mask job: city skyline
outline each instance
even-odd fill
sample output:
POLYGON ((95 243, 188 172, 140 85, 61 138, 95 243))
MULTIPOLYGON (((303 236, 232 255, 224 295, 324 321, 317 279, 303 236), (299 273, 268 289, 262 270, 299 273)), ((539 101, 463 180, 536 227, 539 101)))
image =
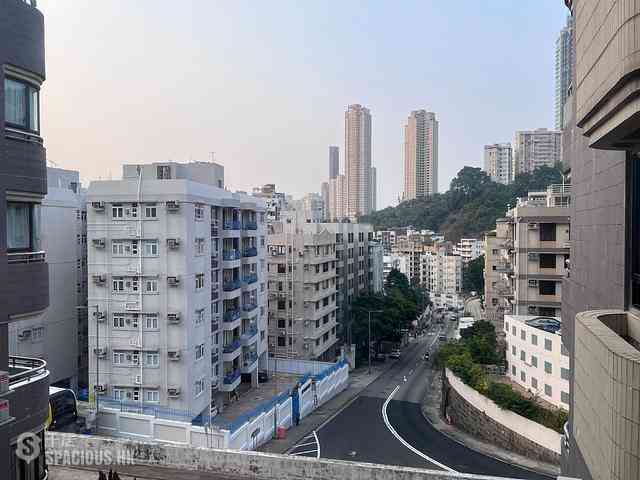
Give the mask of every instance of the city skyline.
POLYGON ((328 7, 289 4, 269 9, 246 3, 225 6, 208 4, 176 11, 169 3, 157 3, 152 23, 147 8, 118 1, 78 5, 65 1, 40 0, 39 6, 47 17, 48 80, 43 92, 43 118, 49 159, 62 167, 80 171, 82 181, 117 176, 122 164, 210 159, 210 151, 225 166, 231 188, 248 191, 259 183, 275 183, 298 198, 318 188, 319 180, 326 177, 327 144, 343 147, 343 111, 351 102, 366 105, 374 112, 372 163, 377 167, 379 209, 393 203, 403 188, 402 170, 396 167, 402 161, 403 125, 407 112, 423 106, 437 112, 442 124, 438 191, 446 190, 451 179, 465 165, 482 166, 482 146, 489 141, 509 141, 514 131, 554 125, 553 83, 555 40, 567 17, 563 3, 551 0, 513 10, 510 1, 494 2, 490 8, 467 1, 459 5, 424 4, 404 5, 391 11, 376 3, 366 9, 366 22, 357 22, 355 35, 350 27, 363 13, 361 5, 346 5, 343 18, 336 21, 328 7), (417 65, 405 55, 397 55, 406 40, 397 30, 414 31, 413 25, 427 18, 438 28, 432 51, 417 65), (451 30, 452 20, 475 37, 473 46, 456 37, 451 30), (83 136, 73 135, 68 119, 82 117, 83 136), (538 69, 523 76, 522 54, 538 65, 538 69), (520 97, 526 90, 528 103, 516 111, 506 108, 520 97), (260 39, 270 37, 277 57, 268 56, 260 39), (500 33, 489 28, 489 20, 498 18, 507 26, 500 33), (361 75, 347 79, 342 73, 351 62, 361 75), (127 63, 127 76, 114 76, 114 67, 127 63), (87 70, 85 59, 88 55, 102 59, 87 70), (295 29, 278 29, 278 20, 285 18, 295 29), (332 42, 324 42, 328 27, 334 35, 332 42), (457 60, 469 48, 464 66, 457 60), (86 18, 101 18, 98 28, 86 18), (484 118, 469 129, 471 118, 484 118), (52 52, 65 50, 69 54, 57 57, 52 52), (144 23, 143 41, 136 40, 144 23), (165 68, 168 57, 176 68, 165 68), (305 111, 298 108, 305 103, 313 106, 305 111), (246 121, 246 130, 234 128, 246 121), (126 4, 128 16, 119 15, 126 4), (185 80, 198 77, 188 87, 185 80), (338 63, 333 62, 341 45, 338 63), (123 123, 120 108, 127 112, 123 123), (72 42, 77 48, 64 48, 72 42), (475 78, 471 89, 468 78, 475 78), (157 126, 154 118, 163 118, 157 126))

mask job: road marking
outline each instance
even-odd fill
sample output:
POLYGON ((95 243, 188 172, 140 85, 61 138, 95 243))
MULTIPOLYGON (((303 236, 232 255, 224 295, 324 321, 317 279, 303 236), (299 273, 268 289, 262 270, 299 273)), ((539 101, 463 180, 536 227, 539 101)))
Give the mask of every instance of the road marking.
POLYGON ((389 430, 396 438, 400 442, 411 451, 427 461, 432 463, 447 471, 454 473, 460 473, 441 463, 417 449, 410 444, 399 435, 388 419, 387 410, 388 405, 394 396, 400 388, 398 384, 385 401, 382 407, 382 416, 385 424, 389 430))
POLYGON ((409 375, 413 375, 412 374, 414 370, 413 369, 409 371, 409 375))
POLYGON ((315 429, 313 432, 313 435, 315 438, 317 446, 317 454, 316 458, 319 459, 320 459, 320 443, 317 435, 315 429))

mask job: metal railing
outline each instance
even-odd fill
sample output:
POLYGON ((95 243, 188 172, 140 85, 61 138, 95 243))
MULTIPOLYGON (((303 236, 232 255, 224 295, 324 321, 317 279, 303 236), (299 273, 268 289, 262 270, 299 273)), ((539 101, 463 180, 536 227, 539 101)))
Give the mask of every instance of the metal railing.
POLYGON ((223 346, 223 353, 232 353, 239 349, 241 346, 241 342, 239 338, 230 343, 223 346))
POLYGON ((238 308, 237 310, 233 310, 225 312, 224 315, 224 322, 230 323, 235 321, 239 319, 241 315, 241 312, 238 308))
POLYGON ((246 230, 257 230, 257 223, 255 222, 244 222, 243 225, 243 229, 246 230))
POLYGON ((45 360, 30 357, 10 356, 8 361, 9 375, 9 384, 11 385, 42 375, 47 372, 47 364, 45 360))
POLYGON ((223 381, 224 384, 231 384, 235 382, 240 376, 241 374, 240 370, 235 370, 235 371, 225 374, 223 381))
POLYGON ((231 281, 223 282, 223 290, 226 292, 232 291, 240 288, 242 283, 238 280, 234 280, 236 281, 231 281))
POLYGON ((241 225, 240 221, 236 220, 225 220, 223 224, 223 229, 226 230, 239 230, 241 229, 241 225))
POLYGON ((247 303, 243 305, 242 310, 245 312, 251 312, 257 308, 257 303, 247 303))
POLYGON ((241 258, 241 254, 239 250, 227 250, 223 251, 223 259, 226 261, 232 261, 237 260, 241 258))
POLYGON ((11 252, 7 254, 7 260, 8 264, 16 264, 37 263, 41 263, 45 262, 46 258, 46 251, 39 251, 37 252, 11 252))
POLYGON ((258 279, 257 274, 253 273, 255 274, 250 274, 244 275, 242 279, 243 283, 248 284, 246 285, 251 284, 257 282, 258 279))
POLYGON ((244 257, 252 257, 257 256, 257 248, 255 247, 248 247, 250 248, 245 248, 241 255, 244 257))

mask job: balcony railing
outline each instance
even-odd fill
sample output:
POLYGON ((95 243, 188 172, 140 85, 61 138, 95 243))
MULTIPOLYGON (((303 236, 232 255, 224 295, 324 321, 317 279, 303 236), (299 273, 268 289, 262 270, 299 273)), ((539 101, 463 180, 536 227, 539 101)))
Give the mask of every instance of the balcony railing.
POLYGON ((231 310, 224 313, 224 318, 223 316, 224 322, 228 323, 233 322, 239 319, 241 315, 241 311, 238 309, 234 310, 231 310))
POLYGON ((9 375, 9 384, 11 385, 40 376, 47 372, 47 364, 44 360, 36 358, 27 357, 11 356, 8 363, 9 375))
POLYGON ((243 305, 242 310, 245 312, 250 312, 256 309, 257 307, 257 303, 247 303, 243 305))
POLYGON ((233 250, 227 250, 223 251, 223 259, 226 261, 230 261, 239 260, 241 257, 240 251, 235 249, 233 250))
POLYGON ((258 278, 256 273, 252 273, 254 274, 250 274, 244 275, 242 279, 243 283, 248 284, 256 283, 258 278))
POLYGON ((236 220, 225 220, 223 224, 223 229, 226 230, 239 230, 241 229, 241 225, 240 221, 236 220))
POLYGON ((230 343, 223 346, 223 353, 231 353, 235 351, 241 347, 241 343, 240 339, 237 339, 230 343))
POLYGON ((245 331, 242 335, 241 337, 246 340, 251 338, 257 334, 258 333, 258 329, 257 325, 253 324, 252 323, 245 331))
POLYGON ((243 257, 252 257, 257 256, 257 248, 255 247, 248 247, 250 248, 245 248, 242 254, 243 257))
POLYGON ((257 361, 258 357, 258 356, 256 352, 249 352, 243 356, 243 359, 244 367, 247 367, 253 364, 257 361))
POLYGON ((44 263, 46 259, 46 255, 45 251, 39 251, 37 252, 11 252, 7 254, 7 262, 10 264, 44 263))
POLYGON ((257 224, 258 223, 249 221, 243 223, 243 229, 246 230, 257 230, 257 224))
POLYGON ((233 281, 227 281, 223 282, 223 289, 225 292, 229 292, 240 288, 241 287, 241 283, 238 279, 233 281))
POLYGON ((235 370, 224 375, 223 382, 225 384, 232 384, 240 377, 241 373, 239 370, 235 370))

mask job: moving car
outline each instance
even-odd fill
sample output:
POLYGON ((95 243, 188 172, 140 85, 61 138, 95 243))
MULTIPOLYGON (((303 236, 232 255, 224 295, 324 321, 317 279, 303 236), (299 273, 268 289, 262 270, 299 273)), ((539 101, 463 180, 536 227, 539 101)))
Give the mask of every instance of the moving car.
POLYGON ((49 386, 49 413, 47 421, 47 428, 52 431, 56 430, 76 422, 78 417, 77 400, 75 393, 71 389, 65 388, 61 388, 49 386))
POLYGON ((441 342, 446 342, 447 340, 447 336, 445 334, 441 334, 438 336, 438 340, 441 342))
POLYGON ((395 349, 393 350, 392 350, 389 356, 391 357, 389 358, 399 359, 401 356, 401 352, 399 349, 395 349))
POLYGON ((430 358, 430 352, 428 351, 426 352, 425 353, 423 357, 425 361, 428 361, 430 358))

